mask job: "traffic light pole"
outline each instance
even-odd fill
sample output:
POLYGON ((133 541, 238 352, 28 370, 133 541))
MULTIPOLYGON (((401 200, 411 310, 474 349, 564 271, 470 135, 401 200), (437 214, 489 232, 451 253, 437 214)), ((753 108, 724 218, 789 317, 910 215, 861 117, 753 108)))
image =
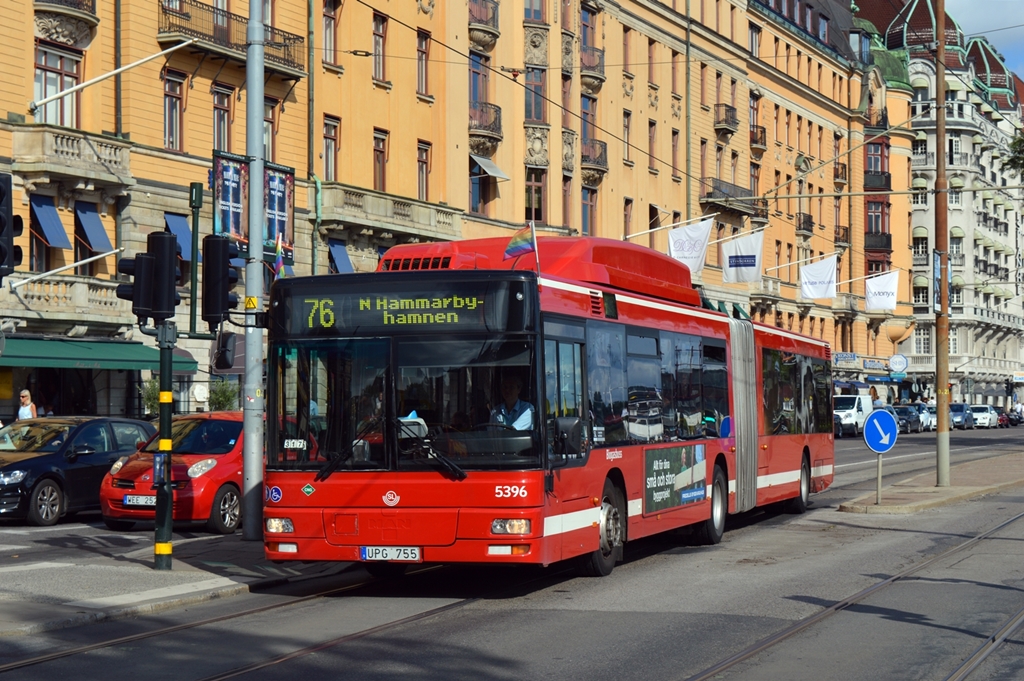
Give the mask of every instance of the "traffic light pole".
POLYGON ((939 307, 935 319, 936 343, 935 353, 936 369, 936 396, 937 426, 936 449, 936 487, 946 487, 950 486, 950 454, 949 450, 950 434, 949 406, 951 401, 949 386, 949 310, 948 283, 949 279, 948 214, 948 203, 946 169, 947 145, 946 141, 945 64, 945 0, 937 0, 935 38, 937 44, 936 57, 936 137, 935 226, 934 234, 935 248, 939 255, 939 307))
POLYGON ((172 566, 173 492, 173 482, 171 478, 172 420, 173 395, 172 390, 173 351, 176 343, 176 327, 174 322, 165 320, 157 326, 157 335, 160 357, 160 379, 159 406, 160 432, 156 457, 154 464, 154 485, 156 489, 156 504, 154 550, 154 567, 158 570, 170 570, 172 566))
POLYGON ((263 2, 250 2, 247 32, 246 79, 246 154, 249 158, 248 237, 248 252, 245 273, 245 357, 243 399, 243 540, 263 541, 262 505, 263 501, 264 397, 262 386, 263 362, 263 333, 257 322, 257 315, 263 309, 263 235, 265 219, 264 191, 264 47, 263 2))

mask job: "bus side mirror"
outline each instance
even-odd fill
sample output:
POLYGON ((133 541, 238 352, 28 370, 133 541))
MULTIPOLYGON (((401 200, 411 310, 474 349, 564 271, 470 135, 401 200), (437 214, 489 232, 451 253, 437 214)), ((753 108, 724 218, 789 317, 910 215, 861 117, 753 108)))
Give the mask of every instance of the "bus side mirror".
POLYGON ((555 454, 566 456, 577 455, 581 453, 582 447, 582 420, 578 417, 559 417, 555 419, 553 450, 555 454))

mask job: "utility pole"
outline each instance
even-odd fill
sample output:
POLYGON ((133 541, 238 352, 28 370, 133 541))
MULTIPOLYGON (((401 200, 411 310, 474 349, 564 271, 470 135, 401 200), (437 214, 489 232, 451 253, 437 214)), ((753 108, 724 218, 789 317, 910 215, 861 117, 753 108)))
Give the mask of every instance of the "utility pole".
POLYGON ((249 19, 247 31, 246 90, 247 99, 246 118, 246 154, 249 159, 248 234, 248 253, 245 271, 245 356, 243 398, 243 540, 263 541, 262 505, 263 501, 264 391, 262 386, 263 360, 263 333, 257 322, 263 303, 263 236, 265 220, 264 193, 264 146, 263 142, 264 100, 264 44, 263 3, 256 0, 249 3, 249 19))
POLYGON ((945 0, 937 0, 935 32, 936 38, 936 170, 935 193, 935 249, 939 256, 939 309, 936 314, 936 346, 935 350, 936 380, 937 440, 936 444, 937 486, 946 487, 950 486, 949 434, 950 430, 949 413, 950 396, 949 381, 949 300, 948 205, 946 167, 947 143, 946 139, 945 78, 945 0))

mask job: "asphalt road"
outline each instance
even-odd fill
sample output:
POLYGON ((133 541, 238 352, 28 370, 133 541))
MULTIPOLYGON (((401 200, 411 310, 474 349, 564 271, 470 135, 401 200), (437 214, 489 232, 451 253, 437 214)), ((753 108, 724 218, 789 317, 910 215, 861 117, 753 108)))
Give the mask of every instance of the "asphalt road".
MULTIPOLYGON (((686 679, 752 644, 1024 511, 1024 489, 907 516, 880 516, 838 513, 838 502, 873 488, 875 455, 851 437, 837 443, 837 481, 832 490, 813 497, 811 512, 797 517, 770 509, 731 519, 722 545, 694 547, 683 533, 630 543, 626 561, 607 579, 579 578, 557 566, 546 569, 427 568, 399 580, 369 581, 364 587, 289 607, 101 650, 12 672, 15 679, 102 678, 106 681, 223 678, 231 670, 273 661, 233 678, 258 679, 410 679, 417 681, 560 679, 686 679)), ((852 606, 716 677, 726 679, 943 679, 1013 612, 1024 607, 1024 523, 1023 519, 988 539, 852 606)), ((248 595, 133 621, 113 622, 0 643, 6 660, 295 596, 284 592, 248 595)), ((1024 429, 955 432, 950 440, 953 463, 1018 449, 1024 429)), ((901 436, 885 466, 892 478, 934 469, 934 434, 901 436)), ((1022 638, 1019 632, 970 678, 1024 679, 1022 638)), ((362 572, 355 566, 345 577, 360 583, 362 572)))

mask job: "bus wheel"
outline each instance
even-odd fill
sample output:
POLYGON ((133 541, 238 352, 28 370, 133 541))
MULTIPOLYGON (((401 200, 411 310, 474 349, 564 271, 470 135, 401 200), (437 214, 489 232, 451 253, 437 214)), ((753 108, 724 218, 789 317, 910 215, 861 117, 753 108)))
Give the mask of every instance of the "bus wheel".
POLYGON ((724 534, 728 500, 728 489, 725 475, 721 467, 716 465, 714 470, 711 494, 711 516, 700 525, 696 533, 699 543, 707 545, 712 545, 720 543, 724 534))
POLYGON ((621 493, 610 479, 606 479, 603 489, 599 523, 600 547, 590 554, 581 557, 580 571, 583 575, 596 577, 610 575, 617 561, 621 560, 625 535, 625 526, 626 518, 621 493))
POLYGON ((811 479, 809 463, 807 457, 803 457, 800 473, 800 486, 798 496, 790 500, 787 510, 791 513, 800 514, 805 513, 808 508, 811 479))
POLYGON ((402 577, 405 573, 407 565, 403 563, 383 562, 365 562, 363 565, 364 569, 372 576, 379 579, 397 578, 402 577))

